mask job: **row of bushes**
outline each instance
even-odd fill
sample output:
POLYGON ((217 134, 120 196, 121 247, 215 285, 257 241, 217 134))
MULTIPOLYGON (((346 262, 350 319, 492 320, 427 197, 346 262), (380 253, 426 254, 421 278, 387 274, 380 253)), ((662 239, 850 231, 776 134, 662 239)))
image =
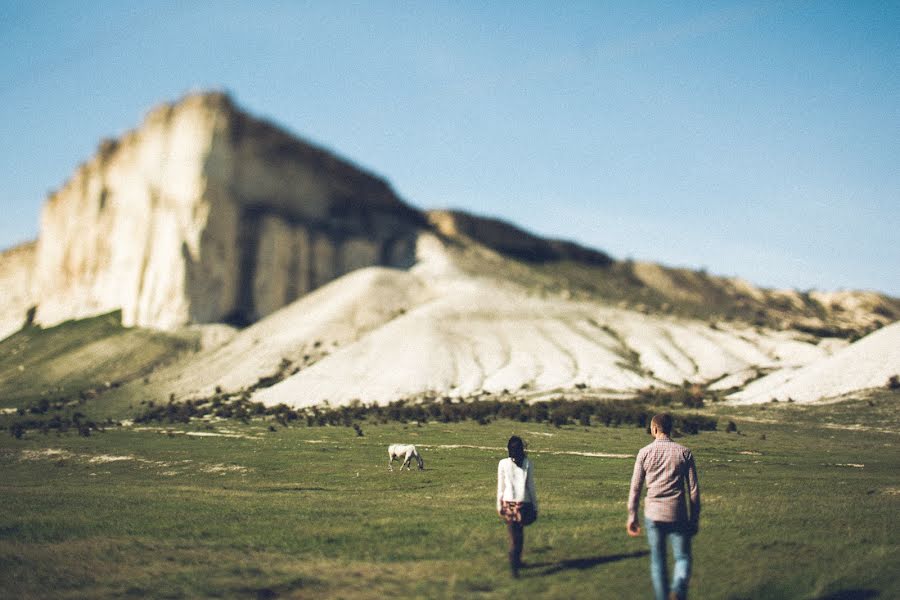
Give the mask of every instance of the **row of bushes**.
POLYGON ((679 387, 671 388, 659 388, 652 386, 639 391, 636 396, 636 400, 659 406, 667 406, 680 405, 686 408, 701 408, 705 406, 706 401, 717 402, 722 399, 719 392, 708 390, 705 386, 685 381, 679 387))
POLYGON ((71 399, 67 397, 60 397, 55 400, 45 397, 24 407, 19 407, 16 412, 17 416, 34 415, 44 415, 50 412, 57 411, 62 411, 70 407, 84 404, 90 397, 89 392, 93 392, 93 389, 88 391, 81 392, 77 398, 71 399))
MULTIPOLYGON (((386 405, 366 404, 357 401, 342 407, 321 406, 302 408, 292 408, 283 404, 268 407, 260 403, 250 401, 246 394, 232 395, 225 394, 206 399, 178 402, 170 401, 163 405, 148 404, 146 409, 134 419, 136 423, 176 423, 209 416, 230 419, 238 419, 246 422, 255 417, 268 417, 285 426, 295 422, 304 423, 308 426, 342 425, 348 427, 360 421, 387 422, 448 422, 474 421, 484 424, 496 419, 508 419, 521 422, 550 423, 556 426, 575 424, 586 426, 598 425, 613 426, 627 425, 646 428, 655 412, 648 403, 632 400, 571 400, 562 398, 531 403, 490 399, 458 400, 428 397, 414 400, 397 400, 386 405)), ((717 421, 705 415, 675 415, 676 427, 683 433, 695 434, 702 430, 716 430, 717 421)))
POLYGON ((53 431, 60 433, 65 433, 71 430, 77 431, 80 436, 89 437, 93 431, 104 431, 103 425, 87 418, 83 413, 77 412, 70 416, 64 416, 57 414, 48 419, 38 419, 32 418, 15 420, 8 427, 10 435, 20 440, 27 431, 39 431, 43 434, 47 434, 53 431))

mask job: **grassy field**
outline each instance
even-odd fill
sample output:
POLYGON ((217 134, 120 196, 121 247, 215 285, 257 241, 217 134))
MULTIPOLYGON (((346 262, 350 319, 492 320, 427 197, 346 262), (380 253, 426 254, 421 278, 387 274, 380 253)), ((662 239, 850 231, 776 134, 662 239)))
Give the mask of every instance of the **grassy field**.
MULTIPOLYGON (((363 438, 348 427, 270 427, 266 421, 114 429, 88 436, 27 433, 21 441, 5 435, 0 442, 0 596, 15 598, 151 597, 342 598, 412 597, 431 598, 504 598, 519 595, 544 598, 647 598, 651 592, 645 539, 625 536, 625 504, 633 454, 650 439, 640 428, 564 427, 509 422, 411 425, 362 423, 363 438), (535 466, 542 514, 527 531, 523 578, 510 579, 505 561, 505 530, 493 512, 496 466, 508 436, 515 432, 527 439, 535 466), (422 450, 427 470, 388 473, 385 447, 392 442, 415 442, 422 450), (585 456, 578 452, 625 454, 630 458, 585 456)), ((897 394, 886 394, 875 400, 809 410, 787 405, 740 409, 719 408, 720 430, 682 438, 697 456, 704 506, 691 589, 693 598, 900 598, 900 548, 896 536, 900 519, 900 460, 895 423, 897 394), (724 433, 726 420, 735 420, 739 433, 724 433)))

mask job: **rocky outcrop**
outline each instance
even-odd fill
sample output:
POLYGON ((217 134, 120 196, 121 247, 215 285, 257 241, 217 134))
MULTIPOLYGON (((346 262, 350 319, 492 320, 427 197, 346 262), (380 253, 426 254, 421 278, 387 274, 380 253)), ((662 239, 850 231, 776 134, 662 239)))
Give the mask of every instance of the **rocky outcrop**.
POLYGON ((400 200, 385 181, 238 110, 226 95, 214 93, 188 96, 178 103, 153 109, 140 128, 115 141, 107 141, 43 207, 31 294, 39 300, 36 319, 46 324, 121 308, 124 324, 167 329, 190 323, 225 321, 241 324, 252 322, 350 270, 369 265, 409 266, 413 260, 416 231, 426 225, 423 217, 400 200))
POLYGON ((34 266, 36 243, 30 242, 9 249, 0 253, 0 290, 2 290, 2 302, 0 302, 0 339, 4 338, 21 328, 28 318, 29 310, 33 305, 33 298, 31 290, 31 276, 34 266))
POLYGON ((613 263, 612 258, 604 252, 584 247, 569 241, 543 238, 530 233, 502 220, 473 215, 462 211, 442 210, 432 210, 427 213, 428 220, 440 233, 448 237, 464 236, 504 255, 530 263, 542 263, 569 260, 597 266, 607 266, 613 263))

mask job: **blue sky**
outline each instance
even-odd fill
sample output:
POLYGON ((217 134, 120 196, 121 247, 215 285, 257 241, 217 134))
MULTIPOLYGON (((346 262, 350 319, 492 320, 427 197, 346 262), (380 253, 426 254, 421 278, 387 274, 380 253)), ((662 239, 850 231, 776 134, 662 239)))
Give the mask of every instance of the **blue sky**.
POLYGON ((0 249, 37 236, 40 205, 95 150, 99 140, 134 128, 152 106, 200 88, 228 89, 240 105, 385 177, 405 200, 421 208, 453 207, 504 218, 541 234, 574 239, 622 258, 649 260, 744 277, 760 285, 806 289, 864 288, 900 295, 900 2, 875 2, 490 2, 49 2, 0 0, 0 211, 0 249))

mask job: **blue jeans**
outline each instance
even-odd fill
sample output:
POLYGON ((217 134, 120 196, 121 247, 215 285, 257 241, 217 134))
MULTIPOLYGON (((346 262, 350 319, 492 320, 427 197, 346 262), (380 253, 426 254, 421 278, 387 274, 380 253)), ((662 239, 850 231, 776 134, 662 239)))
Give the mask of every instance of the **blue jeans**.
POLYGON ((645 518, 645 526, 651 554, 651 576, 656 600, 667 600, 669 591, 675 592, 681 598, 686 598, 691 569, 691 534, 686 524, 653 521, 645 518), (667 537, 671 542, 674 558, 674 567, 672 581, 670 587, 668 577, 666 543, 667 537))

